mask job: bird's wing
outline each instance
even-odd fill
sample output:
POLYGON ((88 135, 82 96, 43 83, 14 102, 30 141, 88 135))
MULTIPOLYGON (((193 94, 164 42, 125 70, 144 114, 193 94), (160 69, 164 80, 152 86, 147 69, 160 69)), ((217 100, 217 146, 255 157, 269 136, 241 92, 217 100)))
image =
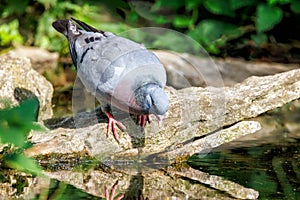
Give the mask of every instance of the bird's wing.
POLYGON ((109 32, 105 32, 97 29, 78 20, 73 19, 78 25, 74 24, 71 20, 59 20, 53 23, 54 28, 62 33, 68 38, 70 50, 74 64, 77 68, 78 75, 87 89, 96 96, 103 103, 121 104, 126 107, 136 107, 133 97, 136 89, 142 85, 149 83, 153 83, 164 86, 166 81, 165 71, 162 65, 156 56, 142 45, 122 37, 117 36, 109 32), (115 102, 109 102, 113 100, 115 102))
POLYGON ((164 68, 156 56, 142 45, 118 36, 111 36, 105 40, 94 43, 88 49, 83 60, 79 64, 79 75, 88 88, 96 95, 101 102, 107 102, 120 109, 138 110, 140 108, 135 101, 135 90, 143 85, 150 83, 154 83, 164 87, 166 82, 166 73, 164 68))

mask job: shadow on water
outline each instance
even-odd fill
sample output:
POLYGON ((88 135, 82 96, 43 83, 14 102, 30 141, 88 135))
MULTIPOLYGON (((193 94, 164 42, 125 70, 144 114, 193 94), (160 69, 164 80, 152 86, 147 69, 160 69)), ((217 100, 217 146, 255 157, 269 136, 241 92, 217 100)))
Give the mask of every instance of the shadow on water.
MULTIPOLYGON (((33 198, 31 199, 34 200, 47 199, 64 200, 77 199, 75 200, 84 199, 97 200, 104 199, 87 193, 85 191, 77 188, 69 184, 53 179, 51 179, 49 185, 49 187, 33 198)), ((140 175, 135 175, 131 180, 131 184, 125 194, 123 194, 123 200, 145 200, 149 198, 144 198, 142 193, 143 187, 143 177, 140 175)), ((122 195, 117 194, 119 195, 115 195, 113 199, 116 199, 122 195)), ((109 195, 111 195, 111 191, 109 188, 109 195)), ((103 189, 103 197, 105 193, 103 189)))
POLYGON ((144 199, 143 194, 144 180, 144 178, 141 173, 137 173, 139 174, 132 176, 131 181, 130 179, 130 184, 124 195, 124 199, 128 200, 133 199, 144 199))
POLYGON ((243 147, 229 150, 225 150, 208 154, 204 157, 200 157, 195 155, 188 160, 189 165, 198 170, 226 178, 227 179, 256 190, 260 192, 260 199, 299 199, 300 195, 300 139, 294 142, 284 146, 267 144, 254 147, 243 147))
MULTIPOLYGON (((204 172, 211 175, 215 175, 239 184, 245 187, 252 188, 259 191, 259 199, 282 199, 295 200, 299 199, 300 193, 300 140, 283 145, 274 145, 268 144, 252 147, 243 147, 231 149, 224 149, 209 153, 204 156, 198 155, 194 155, 187 161, 188 165, 200 172, 204 172)), ((69 173, 75 175, 66 175, 68 178, 61 182, 52 178, 46 189, 42 190, 34 199, 42 199, 42 195, 46 196, 50 199, 102 199, 101 196, 105 198, 105 187, 107 187, 110 194, 112 194, 113 184, 119 181, 118 187, 115 193, 115 199, 121 195, 125 195, 123 199, 147 199, 148 196, 142 196, 149 191, 156 193, 161 192, 162 197, 168 197, 163 194, 168 194, 168 187, 183 187, 187 183, 191 184, 189 190, 193 191, 198 189, 198 193, 194 193, 194 197, 200 194, 208 194, 209 199, 220 199, 235 199, 231 196, 227 196, 223 194, 219 197, 219 192, 210 194, 205 190, 206 186, 199 182, 189 179, 185 179, 175 176, 171 176, 162 181, 158 181, 159 177, 163 177, 166 173, 158 169, 146 172, 141 163, 135 170, 128 169, 133 166, 127 163, 121 163, 114 168, 108 167, 106 170, 104 165, 98 163, 97 165, 90 163, 90 169, 85 169, 84 172, 77 173, 76 164, 72 169, 68 169, 69 173), (71 180, 76 176, 83 176, 83 183, 77 183, 71 180), (192 188, 195 184, 201 188, 192 188), (88 187, 95 187, 92 191, 88 187), (178 182, 177 186, 172 181, 178 182), (124 182, 125 176, 128 181, 124 182), (68 184, 63 181, 65 181, 73 184, 68 184), (116 176, 116 171, 120 171, 116 176), (152 180, 148 180, 150 175, 152 180), (103 169, 105 172, 103 177, 103 169), (83 190, 77 188, 85 188, 83 190)), ((180 198, 180 188, 172 196, 180 198)), ((82 165, 82 163, 77 163, 77 165, 82 165)), ((196 199, 201 199, 199 195, 196 199)))

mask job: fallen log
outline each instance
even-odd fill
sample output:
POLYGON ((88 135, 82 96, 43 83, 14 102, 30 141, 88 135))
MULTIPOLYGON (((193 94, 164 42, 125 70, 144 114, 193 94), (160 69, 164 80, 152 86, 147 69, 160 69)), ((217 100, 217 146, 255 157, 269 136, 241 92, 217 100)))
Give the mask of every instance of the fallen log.
MULTIPOLYGON (((47 134, 41 133, 33 133, 32 140, 35 144, 32 148, 27 150, 26 153, 32 156, 41 154, 58 153, 75 154, 86 152, 91 156, 101 159, 108 159, 135 158, 146 158, 151 155, 158 154, 168 156, 168 152, 173 163, 175 157, 186 158, 193 153, 197 153, 197 148, 187 149, 184 154, 180 151, 175 149, 193 146, 190 142, 195 142, 198 138, 210 133, 215 134, 222 134, 222 127, 229 127, 237 122, 257 116, 263 113, 300 97, 300 70, 294 70, 270 76, 260 77, 250 77, 243 82, 232 87, 217 88, 209 87, 205 88, 193 87, 180 90, 176 90, 172 88, 166 88, 171 103, 170 108, 165 118, 163 127, 159 127, 157 123, 153 122, 142 131, 136 126, 134 120, 129 117, 124 119, 123 122, 128 128, 128 132, 120 132, 120 145, 115 141, 112 136, 105 137, 106 123, 98 123, 95 113, 81 113, 74 124, 74 118, 65 118, 64 121, 59 121, 59 126, 69 128, 58 128, 49 130, 47 134), (80 123, 86 126, 79 126, 78 123, 80 123)), ((242 132, 224 141, 228 142, 247 133, 252 133, 258 130, 259 125, 249 126, 248 122, 243 122, 244 126, 242 132), (245 131, 245 127, 249 128, 249 132, 245 131)))

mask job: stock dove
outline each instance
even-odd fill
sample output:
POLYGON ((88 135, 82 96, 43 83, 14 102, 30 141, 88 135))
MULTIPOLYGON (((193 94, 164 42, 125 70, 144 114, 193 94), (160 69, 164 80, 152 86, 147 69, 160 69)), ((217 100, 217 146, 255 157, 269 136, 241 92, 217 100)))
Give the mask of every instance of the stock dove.
POLYGON ((131 114, 137 115, 137 122, 140 126, 144 127, 147 121, 150 123, 150 114, 154 114, 160 122, 169 108, 169 101, 164 89, 166 82, 166 73, 164 67, 156 56, 142 45, 125 38, 115 35, 112 33, 99 30, 81 21, 72 18, 71 20, 57 20, 51 25, 59 32, 66 36, 68 40, 69 48, 72 60, 77 70, 77 74, 83 83, 87 90, 93 94, 101 104, 101 108, 108 118, 107 136, 111 130, 117 142, 118 136, 116 129, 116 125, 121 129, 126 130, 125 126, 114 118, 111 112, 112 106, 131 114))

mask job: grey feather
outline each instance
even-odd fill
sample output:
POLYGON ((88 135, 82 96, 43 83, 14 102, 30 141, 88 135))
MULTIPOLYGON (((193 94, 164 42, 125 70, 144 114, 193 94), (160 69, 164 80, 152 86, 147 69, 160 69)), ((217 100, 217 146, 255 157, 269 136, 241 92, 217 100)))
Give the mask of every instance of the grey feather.
POLYGON ((144 46, 122 37, 117 36, 111 33, 98 30, 78 20, 73 19, 80 27, 70 20, 59 20, 53 23, 55 29, 64 34, 68 39, 71 54, 73 61, 77 68, 77 73, 87 90, 94 94, 103 106, 111 105, 127 112, 140 115, 147 114, 163 115, 167 112, 169 105, 168 98, 163 89, 166 83, 166 73, 164 68, 158 58, 151 52, 147 50, 144 46))

